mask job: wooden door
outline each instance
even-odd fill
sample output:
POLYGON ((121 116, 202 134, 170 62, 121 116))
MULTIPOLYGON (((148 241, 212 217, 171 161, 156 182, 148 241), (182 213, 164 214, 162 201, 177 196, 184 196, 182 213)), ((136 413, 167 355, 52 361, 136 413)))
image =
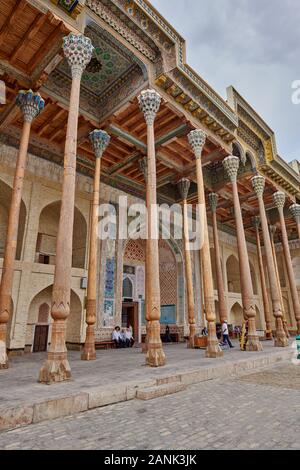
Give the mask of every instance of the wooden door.
MULTIPOLYGON (((138 304, 137 302, 133 302, 131 303, 125 303, 124 302, 122 311, 123 313, 123 319, 125 324, 126 322, 126 325, 127 329, 130 325, 131 326, 133 330, 133 336, 136 342, 137 340, 138 342, 138 330, 139 326, 138 311, 138 304)), ((122 325, 123 327, 123 323, 122 321, 122 325)))
POLYGON ((47 350, 48 334, 49 326, 47 325, 36 325, 35 330, 34 343, 33 348, 33 352, 43 352, 47 350))

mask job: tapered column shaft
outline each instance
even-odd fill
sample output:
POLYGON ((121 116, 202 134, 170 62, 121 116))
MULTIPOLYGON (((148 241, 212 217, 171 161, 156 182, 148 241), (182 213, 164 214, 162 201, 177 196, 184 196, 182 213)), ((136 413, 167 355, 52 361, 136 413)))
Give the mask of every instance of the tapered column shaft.
POLYGON ((298 334, 300 334, 300 303, 292 263, 287 232, 286 227, 284 215, 285 194, 281 192, 274 193, 274 201, 278 209, 279 213, 280 222, 282 238, 282 243, 287 273, 288 275, 289 283, 293 306, 297 327, 298 334))
POLYGON ((271 295, 273 315, 275 319, 276 327, 275 346, 282 347, 288 346, 288 341, 283 328, 283 315, 278 288, 276 273, 271 243, 263 197, 265 186, 265 178, 262 176, 255 176, 252 180, 252 184, 258 198, 260 215, 265 252, 267 262, 267 266, 270 289, 271 295))
POLYGON ((146 312, 148 317, 148 348, 146 356, 146 364, 153 367, 163 366, 165 363, 165 355, 162 346, 160 334, 161 303, 160 294, 159 264, 158 230, 157 207, 156 182, 156 163, 155 152, 154 121, 160 106, 161 97, 155 90, 144 90, 139 97, 140 110, 144 113, 147 126, 147 151, 148 177, 147 186, 149 210, 147 214, 148 224, 148 235, 146 243, 146 249, 147 253, 146 258, 148 264, 147 271, 147 298, 148 296, 146 312))
POLYGON ((258 258, 260 275, 262 295, 263 301, 264 313, 266 325, 266 338, 272 339, 271 316, 266 281, 264 269, 261 246, 259 230, 260 221, 260 217, 255 217, 253 221, 253 225, 256 231, 256 236, 257 254, 258 258))
POLYGON ((196 158, 196 169, 198 192, 198 201, 201 223, 201 229, 203 233, 203 245, 201 250, 202 266, 204 297, 205 313, 208 324, 208 342, 206 352, 206 357, 210 357, 214 358, 221 357, 223 354, 216 336, 216 320, 214 300, 214 293, 212 272, 210 252, 210 248, 207 221, 205 195, 201 157, 206 138, 206 136, 204 132, 200 130, 190 131, 188 138, 196 158))
POLYGON ((238 193, 237 176, 239 165, 239 159, 233 156, 229 156, 223 162, 224 168, 230 178, 232 185, 233 198, 235 217, 237 240, 239 259, 239 265, 241 285, 241 290, 244 314, 244 318, 248 320, 248 338, 246 348, 249 351, 257 351, 262 350, 262 346, 259 340, 256 330, 256 314, 253 289, 248 254, 240 203, 238 193))
POLYGON ((274 262, 277 281, 278 291, 280 299, 282 313, 283 315, 283 327, 287 338, 291 337, 290 336, 287 325, 286 313, 284 304, 283 299, 281 285, 278 266, 276 252, 274 240, 274 236, 276 232, 277 228, 275 225, 273 226, 269 226, 269 230, 272 249, 272 253, 274 262))
POLYGON ((16 254, 18 237, 19 219, 23 187, 31 125, 32 121, 44 107, 44 102, 40 96, 30 90, 26 92, 23 91, 19 92, 16 103, 20 108, 23 114, 24 120, 16 166, 13 185, 11 202, 9 211, 7 233, 2 273, 0 291, 0 369, 4 369, 8 368, 8 358, 6 352, 7 347, 6 343, 7 329, 7 324, 13 313, 11 310, 12 300, 12 294, 14 271, 14 265, 16 254))
POLYGON ((98 245, 98 239, 97 235, 99 208, 100 192, 101 159, 102 155, 110 140, 110 138, 106 132, 101 130, 95 130, 90 135, 90 139, 92 143, 96 159, 95 164, 95 170, 93 186, 93 192, 92 213, 90 230, 89 251, 88 278, 87 293, 86 316, 87 329, 86 330, 86 338, 83 350, 81 356, 81 360, 95 360, 96 358, 94 327, 96 320, 96 305, 97 283, 98 245))
POLYGON ((224 284, 222 270, 220 249, 218 233, 217 217, 217 213, 216 211, 217 207, 218 195, 213 193, 209 194, 209 200, 212 213, 213 232, 215 255, 215 261, 216 275, 218 294, 220 319, 221 323, 228 321, 228 314, 226 301, 225 296, 224 284))
POLYGON ((70 312, 72 261, 72 246, 74 213, 76 170, 77 136, 80 89, 81 76, 86 65, 90 61, 93 49, 89 38, 71 33, 64 41, 64 51, 72 71, 72 80, 64 157, 64 170, 62 190, 62 199, 56 249, 56 259, 52 299, 52 305, 51 314, 53 319, 51 341, 47 359, 40 371, 39 380, 40 382, 49 384, 71 379, 71 371, 68 361, 65 341, 66 327, 66 321, 70 312))
POLYGON ((190 246, 189 227, 188 212, 187 199, 190 186, 190 181, 187 179, 183 179, 177 184, 183 200, 183 221, 184 243, 185 269, 188 312, 189 332, 189 336, 188 347, 192 349, 195 347, 195 333, 196 329, 195 327, 196 323, 195 316, 195 307, 194 296, 193 279, 190 246))
POLYGON ((299 241, 300 239, 300 205, 298 204, 293 204, 289 209, 296 222, 297 229, 299 241))
MULTIPOLYGON (((148 258, 148 252, 146 249, 145 258, 145 310, 146 330, 146 334, 145 341, 142 345, 142 353, 147 353, 148 347, 148 325, 149 317, 148 313, 147 313, 149 309, 148 302, 149 297, 148 292, 148 269, 149 265, 148 258)), ((145 156, 139 163, 140 168, 143 174, 146 185, 146 206, 147 214, 150 209, 149 206, 149 197, 148 192, 149 194, 148 181, 148 160, 145 156)), ((148 227, 148 220, 146 220, 146 225, 145 229, 146 233, 146 240, 149 236, 148 227)))

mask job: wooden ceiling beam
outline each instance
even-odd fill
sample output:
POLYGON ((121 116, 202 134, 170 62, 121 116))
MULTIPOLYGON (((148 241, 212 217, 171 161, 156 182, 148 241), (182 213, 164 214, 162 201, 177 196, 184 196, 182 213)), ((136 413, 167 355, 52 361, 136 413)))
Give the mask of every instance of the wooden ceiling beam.
POLYGON ((27 4, 24 0, 17 0, 14 4, 14 6, 10 14, 5 21, 0 30, 0 48, 6 39, 12 27, 14 21, 17 17, 21 15, 27 4))
POLYGON ((34 55, 31 59, 27 67, 27 71, 30 75, 36 66, 52 47, 56 41, 58 42, 60 36, 62 36, 63 32, 63 24, 61 21, 55 28, 53 31, 44 43, 34 55))
POLYGON ((45 22, 47 18, 47 16, 40 12, 31 24, 24 35, 15 48, 13 52, 9 58, 10 63, 12 64, 16 61, 17 57, 20 53, 32 40, 41 28, 45 22))

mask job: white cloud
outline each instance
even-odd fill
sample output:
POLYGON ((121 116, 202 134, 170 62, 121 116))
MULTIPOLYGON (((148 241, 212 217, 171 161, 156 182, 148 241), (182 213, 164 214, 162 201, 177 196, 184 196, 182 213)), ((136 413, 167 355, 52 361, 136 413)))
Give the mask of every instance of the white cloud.
POLYGON ((216 0, 156 0, 152 0, 152 4, 156 7, 187 41, 187 49, 188 63, 225 98, 227 85, 233 85, 276 133, 277 147, 282 157, 289 161, 295 158, 300 159, 300 105, 292 104, 292 82, 300 79, 300 62, 299 58, 300 46, 300 15, 299 0, 216 0))

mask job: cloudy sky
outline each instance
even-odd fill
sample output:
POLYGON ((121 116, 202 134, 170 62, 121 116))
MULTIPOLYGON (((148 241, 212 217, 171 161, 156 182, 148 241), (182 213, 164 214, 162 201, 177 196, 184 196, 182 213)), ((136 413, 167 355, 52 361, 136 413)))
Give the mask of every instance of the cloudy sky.
POLYGON ((226 86, 233 85, 276 133, 278 152, 285 160, 290 161, 296 158, 300 159, 300 104, 296 105, 292 103, 292 83, 296 80, 300 80, 300 7, 299 0, 151 0, 152 3, 187 41, 187 61, 222 97, 226 98, 226 86))

